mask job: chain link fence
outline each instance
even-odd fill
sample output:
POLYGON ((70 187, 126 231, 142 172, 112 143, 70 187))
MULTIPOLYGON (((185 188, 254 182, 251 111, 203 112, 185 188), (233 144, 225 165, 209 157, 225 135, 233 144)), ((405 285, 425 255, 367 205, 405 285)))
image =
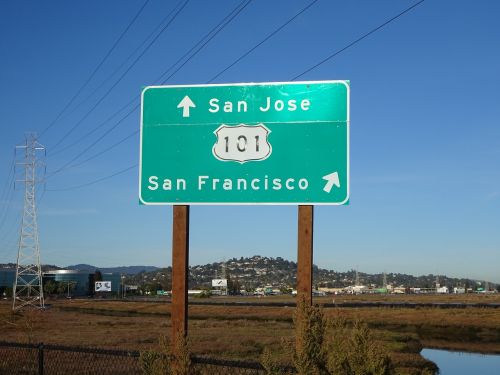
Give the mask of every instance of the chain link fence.
MULTIPOLYGON (((107 375, 130 375, 143 373, 140 361, 140 352, 136 351, 113 350, 64 346, 58 345, 28 344, 0 341, 0 375, 64 375, 68 374, 77 375, 88 375, 92 374, 107 375)), ((193 374, 206 375, 233 375, 260 375, 266 373, 261 364, 257 362, 225 360, 195 356, 191 358, 193 374)))

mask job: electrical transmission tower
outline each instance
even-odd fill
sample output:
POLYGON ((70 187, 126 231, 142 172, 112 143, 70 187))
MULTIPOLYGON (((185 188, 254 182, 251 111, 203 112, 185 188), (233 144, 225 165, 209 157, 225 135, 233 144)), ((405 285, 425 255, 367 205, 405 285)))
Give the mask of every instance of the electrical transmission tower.
POLYGON ((16 274, 13 289, 13 310, 18 310, 24 307, 29 307, 44 308, 44 302, 38 233, 36 203, 36 185, 43 181, 38 176, 39 172, 45 171, 45 165, 43 161, 37 158, 38 153, 45 155, 45 147, 38 143, 36 133, 27 133, 25 145, 16 146, 16 155, 18 150, 24 150, 23 161, 16 162, 16 166, 20 165, 24 167, 24 174, 23 179, 15 181, 23 183, 25 187, 23 215, 18 250, 16 274))

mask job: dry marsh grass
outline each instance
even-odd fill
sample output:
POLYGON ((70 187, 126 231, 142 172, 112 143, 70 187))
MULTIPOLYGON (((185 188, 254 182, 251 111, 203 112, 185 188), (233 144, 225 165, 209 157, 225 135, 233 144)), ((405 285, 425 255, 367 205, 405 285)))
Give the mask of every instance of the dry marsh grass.
MULTIPOLYGON (((157 348, 159 335, 170 335, 170 305, 165 303, 106 301, 73 300, 54 302, 51 308, 38 314, 34 322, 27 314, 11 315, 9 303, 0 302, 0 319, 3 327, 2 340, 43 342, 56 344, 144 350, 157 348)), ((413 309, 395 308, 325 308, 326 315, 340 314, 349 321, 360 319, 366 322, 374 331, 376 338, 387 347, 399 373, 417 374, 430 364, 418 354, 422 344, 428 347, 496 353, 500 353, 500 310, 480 308, 452 309, 426 308, 413 309)), ((290 307, 252 306, 225 306, 220 304, 207 306, 193 305, 189 308, 189 333, 193 353, 217 357, 237 359, 258 360, 264 348, 272 348, 275 354, 285 361, 289 359, 281 341, 293 339, 294 331, 292 320, 294 309, 290 307)))

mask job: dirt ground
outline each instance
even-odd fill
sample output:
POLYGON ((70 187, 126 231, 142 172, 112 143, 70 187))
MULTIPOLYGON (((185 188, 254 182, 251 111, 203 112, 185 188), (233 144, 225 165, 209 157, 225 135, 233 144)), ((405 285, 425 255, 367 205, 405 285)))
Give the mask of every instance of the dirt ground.
MULTIPOLYGON (((170 304, 166 302, 131 302, 100 300, 47 300, 48 308, 44 311, 29 311, 13 315, 10 311, 11 304, 7 301, 0 302, 0 318, 2 326, 1 340, 34 343, 39 342, 77 346, 139 350, 156 349, 160 336, 170 336, 170 304)), ((372 308, 324 308, 325 314, 331 316, 339 314, 351 321, 360 319, 368 323, 375 335, 388 349, 400 373, 416 374, 430 364, 418 354, 422 346, 428 347, 496 353, 500 353, 500 309, 484 308, 443 309, 439 308, 372 308)), ((262 301, 264 306, 224 306, 221 299, 213 299, 214 305, 191 305, 189 309, 189 336, 193 353, 221 358, 244 359, 258 361, 265 346, 284 357, 283 341, 293 340, 293 307, 281 307, 265 306, 266 302, 282 301, 282 298, 256 298, 251 301, 262 301)), ((474 297, 473 301, 485 301, 474 297)))

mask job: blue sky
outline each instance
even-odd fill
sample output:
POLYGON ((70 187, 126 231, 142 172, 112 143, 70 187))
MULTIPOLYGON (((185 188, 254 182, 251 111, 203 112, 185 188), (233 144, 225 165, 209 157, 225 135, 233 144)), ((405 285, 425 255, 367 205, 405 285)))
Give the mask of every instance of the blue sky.
MULTIPOLYGON (((315 263, 322 267, 345 270, 357 267, 366 272, 438 273, 500 282, 500 108, 499 104, 500 28, 497 21, 500 5, 495 1, 426 1, 400 18, 305 75, 302 80, 348 79, 351 83, 351 189, 349 206, 315 208, 315 263)), ((3 1, 0 6, 0 192, 8 184, 0 202, 0 262, 15 262, 18 231, 22 210, 22 189, 10 192, 8 178, 15 144, 22 144, 25 131, 44 131, 81 87, 141 7, 143 1, 73 2, 3 1)), ((138 173, 137 168, 87 187, 61 191, 54 190, 81 185, 112 174, 138 162, 139 140, 136 134, 118 146, 88 162, 49 177, 38 207, 42 262, 62 265, 88 263, 102 266, 143 264, 161 266, 171 264, 171 208, 138 205, 138 173)), ((115 124, 118 116, 84 139, 80 138, 139 95, 143 86, 159 83, 156 79, 239 4, 235 1, 212 1, 191 0, 110 93, 96 106, 99 100, 137 57, 126 60, 179 2, 151 0, 66 113, 38 140, 48 148, 47 167, 49 174, 65 165, 115 124), (75 130, 57 144, 76 123, 75 130)), ((283 29, 217 78, 214 83, 288 81, 416 2, 412 1, 318 1, 283 29)), ((190 264, 200 264, 254 254, 295 259, 297 208, 292 207, 192 206, 190 264)), ((166 84, 204 84, 311 2, 307 1, 253 1, 229 24, 173 76, 166 84)), ((140 128, 137 110, 75 161, 81 161, 107 148, 140 128)))

